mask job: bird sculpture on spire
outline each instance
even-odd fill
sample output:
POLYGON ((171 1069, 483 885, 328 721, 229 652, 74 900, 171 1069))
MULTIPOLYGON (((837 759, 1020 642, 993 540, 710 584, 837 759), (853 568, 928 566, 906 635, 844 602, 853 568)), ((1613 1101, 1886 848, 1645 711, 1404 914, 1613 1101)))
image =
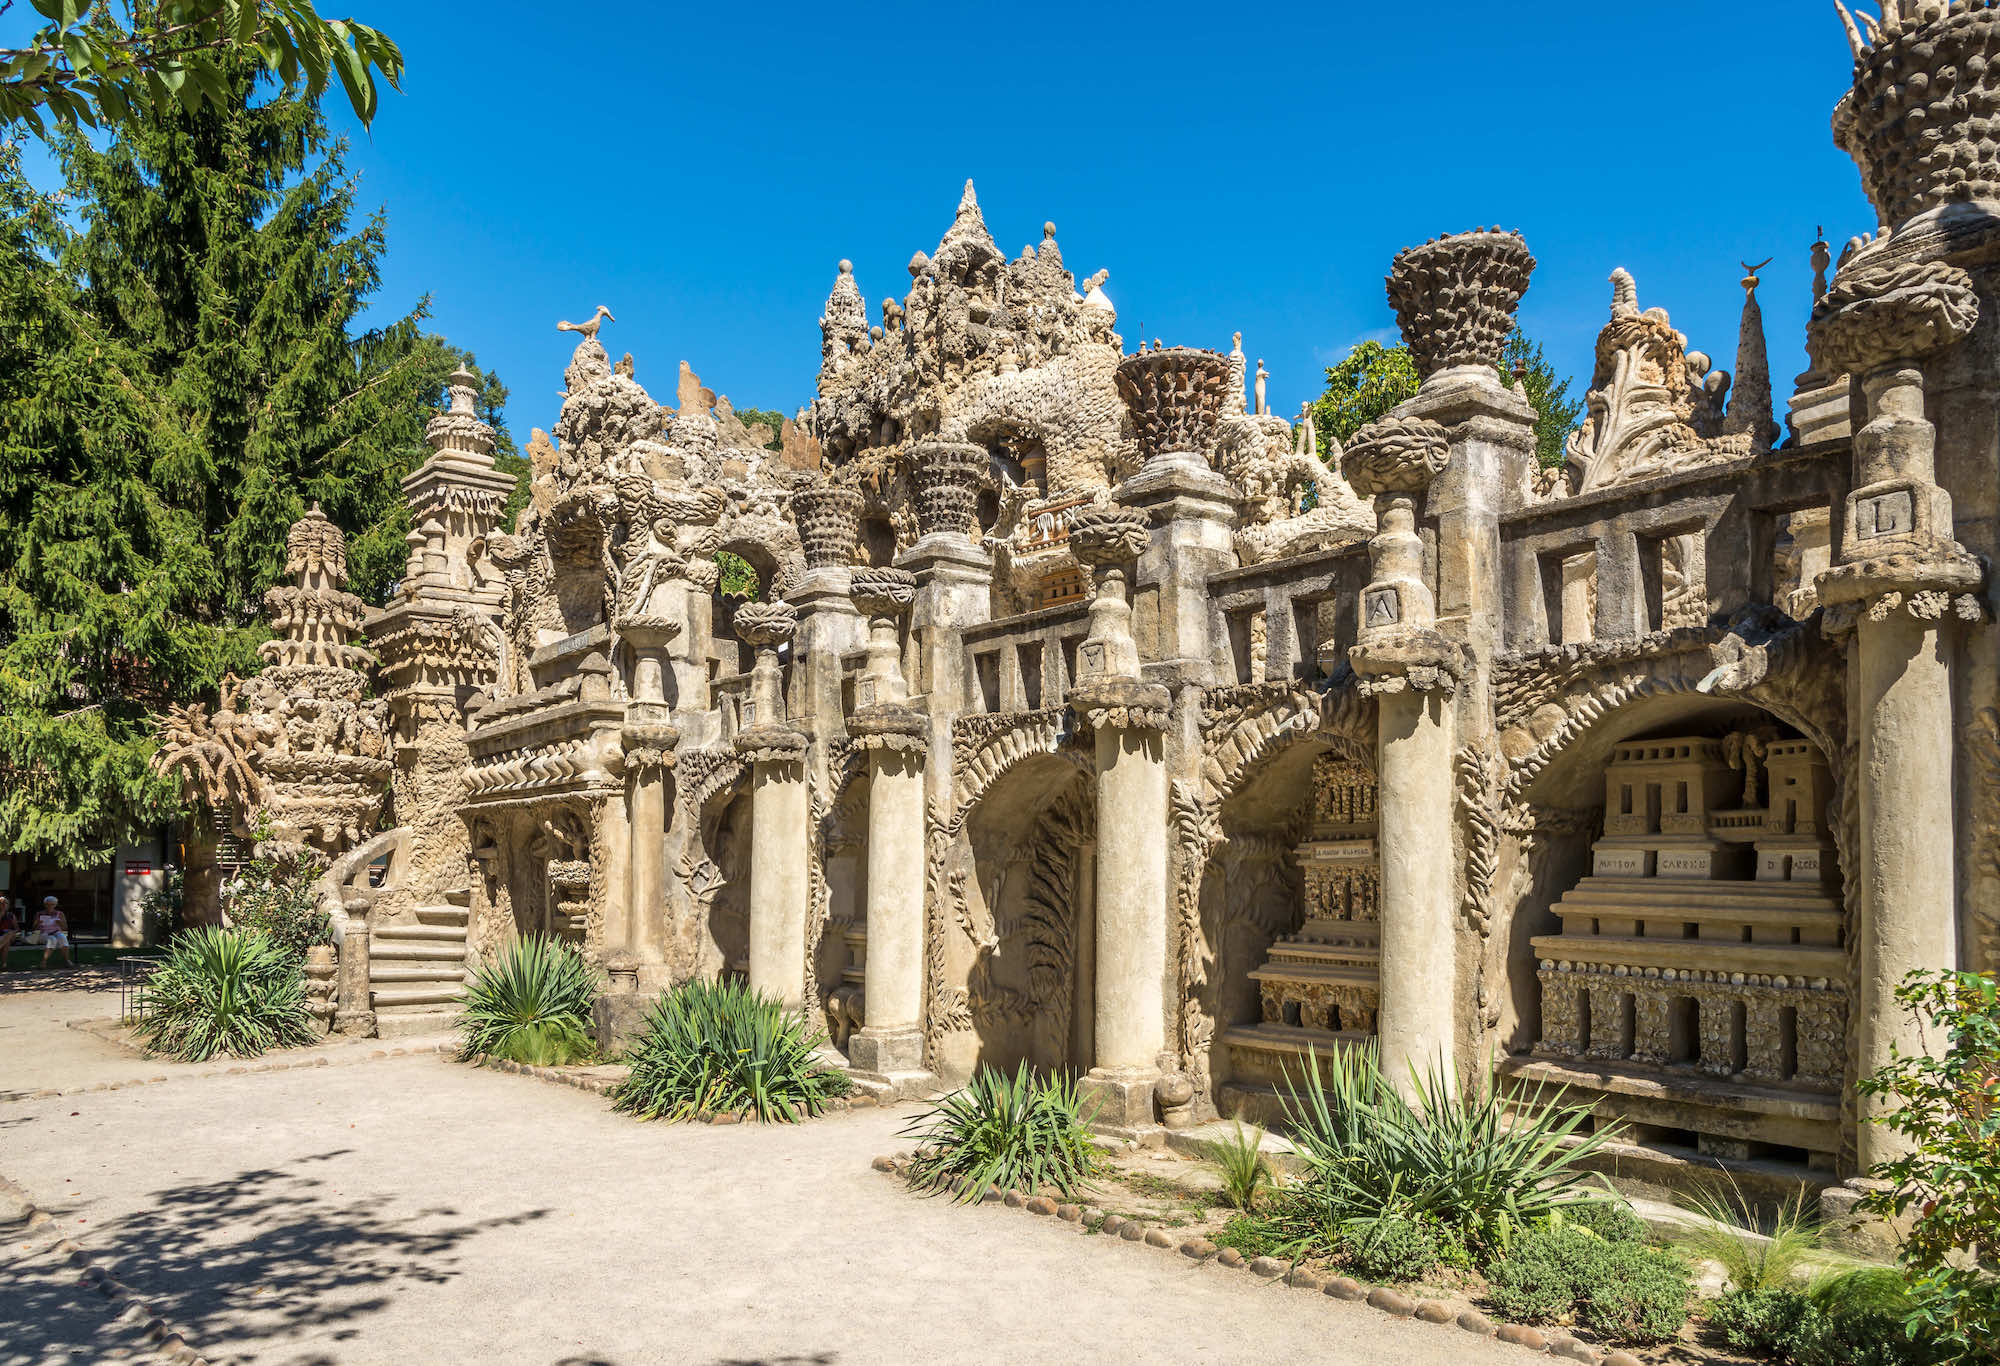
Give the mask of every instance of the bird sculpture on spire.
POLYGON ((578 333, 588 340, 595 340, 603 322, 616 320, 608 308, 601 304, 596 307, 595 314, 584 323, 574 323, 567 321, 558 321, 558 330, 578 333))

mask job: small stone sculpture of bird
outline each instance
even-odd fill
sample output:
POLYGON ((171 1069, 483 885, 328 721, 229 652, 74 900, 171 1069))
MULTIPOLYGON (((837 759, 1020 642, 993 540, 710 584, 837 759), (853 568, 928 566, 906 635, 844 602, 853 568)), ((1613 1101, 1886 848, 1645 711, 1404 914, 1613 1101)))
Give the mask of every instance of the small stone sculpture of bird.
POLYGON ((579 324, 566 321, 558 321, 558 330, 578 333, 587 339, 594 340, 603 322, 607 320, 616 321, 607 306, 601 304, 596 307, 594 316, 586 322, 579 324))

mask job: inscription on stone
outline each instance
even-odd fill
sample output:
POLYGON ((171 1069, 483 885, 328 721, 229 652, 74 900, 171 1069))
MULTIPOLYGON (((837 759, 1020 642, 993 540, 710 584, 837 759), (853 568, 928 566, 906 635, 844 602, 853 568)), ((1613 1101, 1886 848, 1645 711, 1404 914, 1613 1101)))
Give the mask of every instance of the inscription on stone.
POLYGON ((1369 591, 1366 595, 1366 622, 1368 626, 1390 625, 1400 621, 1400 608, 1398 594, 1394 588, 1384 588, 1369 591))
POLYGON ((1909 490, 1898 490, 1860 501, 1856 507, 1857 536, 1863 539, 1907 533, 1913 529, 1912 500, 1909 490))
POLYGON ((1649 875, 1650 851, 1634 849, 1600 849, 1595 851, 1593 871, 1598 876, 1627 877, 1641 877, 1649 875))

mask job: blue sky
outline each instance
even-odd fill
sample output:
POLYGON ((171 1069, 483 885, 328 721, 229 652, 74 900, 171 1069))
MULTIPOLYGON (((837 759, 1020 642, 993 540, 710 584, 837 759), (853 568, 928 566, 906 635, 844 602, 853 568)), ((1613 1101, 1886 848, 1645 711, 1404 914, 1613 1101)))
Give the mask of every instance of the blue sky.
POLYGON ((553 421, 570 344, 553 326, 606 303, 618 317, 603 338, 665 400, 681 358, 738 405, 792 409, 812 397, 820 311, 840 258, 851 258, 870 306, 905 291, 911 252, 933 248, 970 176, 999 245, 1012 256, 1055 221, 1067 264, 1079 277, 1106 266, 1124 337, 1227 348, 1232 330, 1269 366, 1273 410, 1291 415, 1353 341, 1395 335, 1381 280, 1396 249, 1440 233, 1493 224, 1521 230, 1541 263, 1520 318, 1582 392, 1615 265, 1637 276, 1642 306, 1665 306, 1694 346, 1733 366, 1742 262, 1774 257, 1762 290, 1780 402, 1799 368, 1815 226, 1838 244, 1874 225, 1851 164, 1829 141, 1829 114, 1851 71, 1839 24, 1825 0, 1374 4, 958 6, 419 4, 332 0, 319 8, 380 24, 402 43, 410 73, 350 152, 363 203, 387 208, 389 247, 380 307, 400 311, 429 293, 435 329, 471 349, 513 388, 508 419, 519 436, 553 421))

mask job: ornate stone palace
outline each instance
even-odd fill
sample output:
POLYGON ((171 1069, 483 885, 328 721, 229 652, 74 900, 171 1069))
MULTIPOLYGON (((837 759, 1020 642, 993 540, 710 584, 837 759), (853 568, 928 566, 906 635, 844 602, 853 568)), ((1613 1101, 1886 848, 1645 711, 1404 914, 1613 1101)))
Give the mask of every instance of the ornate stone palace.
POLYGON ((1085 1073, 1107 1130, 1137 1135, 1218 1113, 1267 1117, 1308 1057, 1372 1038, 1396 1076, 1437 1058, 1510 1087, 1557 1082, 1626 1126, 1618 1159, 1635 1173, 1724 1164, 1826 1186, 1885 1155, 1852 1082, 1918 1039, 1888 995, 1910 969, 2000 966, 2000 645, 1989 566, 2000 547, 2000 9, 1892 0, 1881 22, 1853 22, 1853 87, 1834 115, 1881 225, 1817 261, 1807 370, 1778 425, 1753 272, 1732 378, 1615 272, 1584 423, 1559 469, 1537 467, 1533 408, 1495 365, 1535 263, 1520 236, 1495 230, 1441 237, 1397 256, 1386 289, 1423 380, 1418 395, 1335 451, 1247 396, 1244 352, 1123 344, 1103 271, 1077 282, 1050 226, 1011 259, 995 245, 969 183, 949 231, 875 310, 844 262, 825 306, 817 397, 782 433, 747 426, 684 365, 665 404, 582 323, 555 432, 532 439, 532 500, 511 532, 498 526, 508 488, 462 375, 412 476, 409 569, 393 602, 365 614, 340 589, 339 535, 322 518, 301 524, 259 715, 178 718, 255 771, 237 785, 326 851, 342 943, 337 1028, 390 1033, 444 1021, 466 968, 521 933, 572 938, 608 975, 599 1028, 619 1038, 655 992, 695 976, 733 973, 819 1019, 863 1086, 906 1093, 1018 1060, 1085 1073), (722 551, 756 570, 754 599, 718 593, 722 551))

